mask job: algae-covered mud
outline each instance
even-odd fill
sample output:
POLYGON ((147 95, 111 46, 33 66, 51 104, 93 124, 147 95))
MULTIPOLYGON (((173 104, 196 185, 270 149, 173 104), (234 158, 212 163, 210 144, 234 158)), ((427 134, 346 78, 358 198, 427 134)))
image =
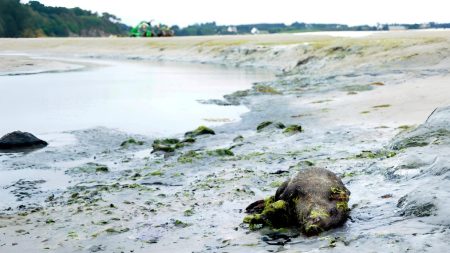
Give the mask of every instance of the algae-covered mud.
MULTIPOLYGON (((221 105, 245 105, 249 110, 240 121, 206 127, 195 126, 178 133, 161 136, 139 135, 107 128, 78 129, 61 133, 38 136, 48 142, 49 146, 34 152, 0 154, 1 173, 15 179, 3 186, 7 194, 0 208, 0 251, 5 252, 430 252, 447 252, 450 247, 449 201, 450 101, 449 72, 450 32, 421 32, 388 33, 360 38, 338 38, 323 36, 300 36, 296 35, 183 38, 129 41, 111 40, 110 45, 97 50, 97 40, 51 40, 50 43, 63 43, 46 52, 57 56, 79 47, 79 57, 125 59, 135 57, 128 49, 117 51, 125 44, 135 48, 140 60, 153 59, 185 61, 261 67, 277 71, 277 76, 270 81, 255 83, 251 89, 234 91, 219 99, 201 98, 203 103, 221 105), (297 229, 263 227, 253 228, 244 222, 247 204, 272 196, 287 179, 311 167, 322 167, 338 175, 351 195, 348 203, 349 219, 340 227, 325 231, 316 236, 306 237, 297 229), (23 170, 27 176, 16 175, 23 170)), ((0 41, 4 50, 41 54, 43 49, 32 41, 19 42, 14 46, 8 41, 0 41)))

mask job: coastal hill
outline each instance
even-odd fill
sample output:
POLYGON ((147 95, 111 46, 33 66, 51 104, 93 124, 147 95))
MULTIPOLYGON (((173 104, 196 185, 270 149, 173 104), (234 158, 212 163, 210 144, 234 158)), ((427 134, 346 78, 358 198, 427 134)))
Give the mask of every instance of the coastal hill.
POLYGON ((36 1, 31 1, 27 4, 23 4, 18 0, 0 0, 0 37, 69 37, 85 36, 94 37, 114 35, 127 35, 129 27, 121 23, 119 18, 111 14, 107 13, 98 14, 93 12, 77 8, 50 7, 42 4, 36 1))

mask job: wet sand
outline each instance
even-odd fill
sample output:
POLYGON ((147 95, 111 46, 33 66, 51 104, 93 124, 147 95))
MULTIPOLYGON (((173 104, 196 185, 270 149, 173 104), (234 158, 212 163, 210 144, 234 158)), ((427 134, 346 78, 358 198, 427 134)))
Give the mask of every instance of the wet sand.
POLYGON ((418 125, 425 121, 434 109, 450 104, 450 75, 443 75, 445 76, 431 77, 409 80, 394 86, 381 86, 371 91, 348 95, 336 94, 323 97, 323 100, 329 100, 322 103, 317 103, 312 99, 300 102, 294 106, 311 106, 318 111, 328 109, 328 114, 322 118, 325 124, 348 125, 361 125, 368 128, 375 127, 386 126, 395 128, 404 125, 418 125))
MULTIPOLYGON (((65 133, 74 140, 27 154, 0 155, 0 167, 9 170, 38 170, 48 174, 51 170, 63 171, 70 179, 70 187, 56 190, 43 187, 40 178, 12 184, 9 189, 21 200, 0 211, 0 250, 7 252, 175 252, 381 252, 444 252, 449 250, 449 181, 450 122, 449 69, 450 31, 423 32, 412 31, 377 34, 359 38, 319 36, 271 35, 157 39, 48 39, 26 40, 0 40, 1 48, 9 53, 15 52, 84 58, 181 61, 264 68, 279 74, 274 80, 256 84, 249 90, 230 94, 221 101, 209 101, 218 104, 225 103, 246 105, 249 109, 240 121, 214 127, 215 135, 198 137, 195 143, 179 148, 172 154, 151 153, 153 138, 101 128, 78 130, 65 133), (340 175, 350 192, 351 219, 343 227, 325 232, 315 237, 304 237, 295 230, 250 230, 242 221, 245 215, 242 211, 249 203, 273 194, 281 182, 308 166, 324 167, 340 175), (276 127, 257 132, 257 125, 266 120, 301 125, 305 131, 288 135, 276 127), (120 146, 130 137, 143 141, 143 145, 120 146), (280 233, 289 237, 290 241, 277 240, 275 235, 280 233), (100 164, 109 167, 107 172, 95 171, 100 164), (229 156, 215 150, 224 148, 233 152, 229 156), (441 108, 430 116, 436 107, 441 108)), ((183 138, 183 132, 166 137, 183 138)), ((55 142, 62 137, 53 136, 55 142)))

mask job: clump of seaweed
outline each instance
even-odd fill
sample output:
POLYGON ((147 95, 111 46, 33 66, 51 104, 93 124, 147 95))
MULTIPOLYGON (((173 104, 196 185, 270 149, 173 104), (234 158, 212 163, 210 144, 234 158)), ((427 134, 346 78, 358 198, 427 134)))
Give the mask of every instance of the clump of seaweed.
POLYGON ((244 223, 249 224, 250 229, 254 230, 266 226, 268 226, 276 228, 285 227, 288 225, 287 221, 289 220, 288 213, 288 203, 282 200, 275 201, 275 199, 272 195, 264 200, 264 208, 260 213, 250 214, 245 217, 243 221, 244 223))
POLYGON ((211 129, 205 126, 199 126, 198 128, 192 131, 187 132, 185 133, 185 137, 190 138, 196 137, 202 135, 215 135, 215 132, 211 129))
POLYGON ((182 147, 185 145, 178 139, 173 138, 169 138, 165 139, 155 139, 152 145, 153 149, 152 153, 155 152, 159 151, 166 152, 173 152, 177 149, 182 147))
POLYGON ((286 127, 283 131, 283 133, 290 135, 296 134, 302 132, 303 130, 302 131, 302 127, 301 125, 297 125, 293 124, 294 125, 290 125, 286 127))
POLYGON ((120 146, 124 148, 126 148, 133 145, 140 145, 138 146, 144 145, 144 142, 142 141, 138 141, 133 138, 130 138, 122 142, 120 146))

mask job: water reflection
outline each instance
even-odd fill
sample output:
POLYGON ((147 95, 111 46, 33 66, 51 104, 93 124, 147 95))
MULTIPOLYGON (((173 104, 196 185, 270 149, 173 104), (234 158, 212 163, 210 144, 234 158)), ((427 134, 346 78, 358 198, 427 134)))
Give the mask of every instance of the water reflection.
POLYGON ((168 135, 182 132, 202 124, 212 125, 237 120, 247 109, 242 106, 222 106, 200 104, 195 100, 220 98, 225 94, 238 90, 249 88, 253 82, 271 79, 272 75, 266 71, 229 68, 196 64, 148 63, 141 62, 108 62, 106 66, 85 71, 21 76, 8 76, 0 77, 0 112, 2 119, 0 135, 16 130, 29 131, 37 134, 58 132, 102 126, 134 133, 153 135, 168 135))

